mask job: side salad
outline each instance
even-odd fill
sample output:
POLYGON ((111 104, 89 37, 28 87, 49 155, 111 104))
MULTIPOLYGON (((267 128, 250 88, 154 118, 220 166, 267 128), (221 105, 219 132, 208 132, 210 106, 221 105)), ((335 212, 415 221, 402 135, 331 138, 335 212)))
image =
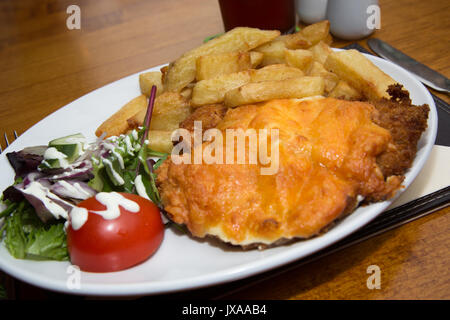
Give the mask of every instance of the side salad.
POLYGON ((28 147, 18 152, 11 152, 6 155, 15 173, 15 182, 3 191, 0 204, 0 238, 11 255, 20 259, 43 260, 69 260, 66 231, 71 210, 81 202, 100 193, 113 192, 138 195, 160 206, 160 200, 153 172, 169 155, 149 149, 147 137, 154 97, 154 93, 150 99, 144 126, 125 135, 115 136, 106 138, 102 137, 91 143, 87 143, 85 137, 80 133, 52 140, 45 146, 28 147))

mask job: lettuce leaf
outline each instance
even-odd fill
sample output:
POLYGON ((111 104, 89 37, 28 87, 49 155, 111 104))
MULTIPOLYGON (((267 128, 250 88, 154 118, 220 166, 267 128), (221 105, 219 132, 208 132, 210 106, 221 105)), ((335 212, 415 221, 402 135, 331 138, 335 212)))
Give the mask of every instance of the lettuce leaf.
POLYGON ((137 175, 141 175, 144 186, 150 199, 156 204, 160 205, 160 199, 158 191, 156 187, 156 176, 153 172, 167 159, 168 154, 155 151, 148 148, 148 144, 140 142, 145 132, 145 126, 138 131, 134 131, 126 135, 122 135, 118 137, 111 137, 99 142, 98 149, 100 153, 92 158, 93 172, 93 177, 88 183, 89 186, 99 192, 107 192, 114 191, 119 192, 136 193, 134 182, 137 175), (159 158, 159 160, 149 169, 148 158, 159 158), (115 175, 119 175, 121 179, 120 184, 116 179, 115 175), (105 160, 108 160, 109 166, 105 166, 105 160), (118 161, 120 156, 122 161, 118 161), (114 175, 111 169, 114 169, 114 175))
POLYGON ((29 234, 25 252, 28 259, 39 260, 68 260, 68 253, 63 223, 51 225, 48 229, 43 228, 35 229, 29 234))
POLYGON ((4 244, 12 256, 19 259, 44 260, 68 260, 69 258, 67 247, 66 236, 63 222, 51 223, 44 224, 38 217, 31 206, 26 201, 22 201, 17 208, 13 210, 11 214, 6 219, 3 231, 5 235, 4 244))

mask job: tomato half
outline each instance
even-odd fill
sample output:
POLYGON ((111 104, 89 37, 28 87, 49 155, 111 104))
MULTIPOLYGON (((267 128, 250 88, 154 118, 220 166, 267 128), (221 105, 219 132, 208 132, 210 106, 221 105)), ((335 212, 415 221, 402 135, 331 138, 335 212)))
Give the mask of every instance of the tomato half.
POLYGON ((94 197, 80 202, 77 206, 88 210, 88 220, 77 230, 73 230, 71 223, 67 229, 67 241, 71 262, 82 270, 92 272, 109 272, 121 270, 131 267, 148 259, 159 247, 163 238, 164 228, 158 207, 150 201, 135 194, 119 193, 124 197, 139 204, 139 212, 129 212, 120 205, 120 217, 109 220, 91 211, 102 211, 107 208, 94 197))

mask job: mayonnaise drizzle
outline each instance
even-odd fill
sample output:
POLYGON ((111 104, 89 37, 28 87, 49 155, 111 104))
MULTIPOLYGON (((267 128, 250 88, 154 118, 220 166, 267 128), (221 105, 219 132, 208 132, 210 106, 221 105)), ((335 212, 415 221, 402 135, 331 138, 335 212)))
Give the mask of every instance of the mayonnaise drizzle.
POLYGON ((76 182, 73 185, 63 180, 58 180, 60 181, 56 182, 65 188, 71 193, 71 197, 78 199, 84 200, 90 197, 91 197, 92 194, 85 190, 83 188, 80 184, 76 182))
POLYGON ((62 179, 69 176, 75 176, 77 173, 82 172, 87 170, 85 168, 81 168, 77 169, 76 168, 69 171, 63 172, 59 174, 54 175, 50 178, 53 179, 62 179))
POLYGON ((124 180, 116 170, 114 169, 111 161, 107 159, 103 159, 103 163, 107 166, 108 166, 111 171, 112 174, 114 178, 118 183, 119 185, 123 185, 125 182, 124 180))
MULTIPOLYGON (((128 212, 137 213, 140 209, 139 205, 135 202, 124 197, 120 194, 116 192, 99 192, 95 197, 97 201, 98 201, 106 207, 106 210, 98 211, 89 211, 99 215, 108 220, 112 220, 118 218, 120 215, 120 210, 119 206, 128 211, 128 212)), ((75 231, 82 227, 88 218, 88 212, 85 208, 81 208, 77 207, 77 208, 71 210, 70 215, 72 227, 75 231)))
POLYGON ((134 140, 138 140, 138 134, 136 130, 133 130, 132 132, 132 136, 134 140))
POLYGON ((70 221, 71 225, 74 230, 77 230, 81 228, 87 220, 88 216, 88 212, 87 209, 80 207, 73 207, 70 213, 70 221))
POLYGON ((86 139, 81 137, 71 137, 69 138, 65 138, 65 142, 68 144, 71 143, 76 144, 78 145, 77 152, 77 157, 79 157, 83 152, 87 150, 87 146, 86 148, 87 143, 86 139))
POLYGON ((53 200, 59 201, 64 203, 70 206, 72 206, 71 204, 63 200, 49 191, 50 190, 39 183, 40 182, 32 181, 26 188, 22 190, 25 193, 33 196, 41 200, 47 210, 57 219, 61 217, 67 219, 67 210, 53 200))
POLYGON ((131 142, 131 141, 128 135, 127 135, 124 140, 125 143, 127 148, 127 152, 131 155, 133 155, 132 152, 133 151, 135 150, 132 145, 131 142))
POLYGON ((121 168, 124 169, 124 162, 123 158, 119 153, 115 151, 115 146, 111 144, 105 143, 104 146, 107 150, 110 150, 112 154, 116 157, 119 163, 121 168))
POLYGON ((150 200, 146 191, 146 189, 142 181, 142 177, 143 176, 139 175, 135 178, 134 182, 138 195, 146 199, 150 200))
POLYGON ((47 148, 44 154, 44 159, 56 159, 67 158, 67 156, 63 153, 59 152, 56 148, 52 147, 48 147, 50 148, 47 148))
POLYGON ((67 157, 64 153, 60 152, 55 148, 53 147, 49 147, 51 148, 47 148, 43 156, 44 157, 44 161, 47 160, 53 159, 57 159, 59 160, 59 164, 61 168, 67 168, 67 167, 69 164, 67 157))
POLYGON ((115 219, 120 216, 120 211, 119 206, 121 206, 126 210, 130 212, 138 212, 140 209, 139 205, 135 202, 124 197, 120 194, 116 192, 100 192, 95 196, 97 200, 102 204, 108 208, 102 211, 91 211, 100 215, 105 219, 115 219))

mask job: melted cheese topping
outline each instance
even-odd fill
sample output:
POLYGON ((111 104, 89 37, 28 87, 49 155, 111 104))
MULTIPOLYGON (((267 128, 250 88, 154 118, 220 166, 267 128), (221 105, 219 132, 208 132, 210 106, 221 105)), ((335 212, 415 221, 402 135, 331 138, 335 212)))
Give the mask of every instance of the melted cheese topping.
MULTIPOLYGON (((272 243, 283 238, 290 239, 296 237, 306 238, 317 234, 339 216, 356 208, 358 195, 364 197, 373 193, 379 193, 388 196, 401 185, 402 177, 392 177, 386 181, 376 163, 376 156, 384 151, 392 140, 389 131, 378 126, 371 121, 371 114, 377 110, 368 103, 323 98, 303 100, 294 99, 274 100, 261 104, 244 106, 229 110, 217 128, 223 131, 230 128, 279 129, 279 171, 273 175, 260 175, 261 164, 175 164, 167 160, 158 171, 161 195, 165 209, 176 223, 186 224, 193 235, 200 237, 211 234, 233 244, 272 243)), ((204 149, 208 142, 198 147, 204 149)))

